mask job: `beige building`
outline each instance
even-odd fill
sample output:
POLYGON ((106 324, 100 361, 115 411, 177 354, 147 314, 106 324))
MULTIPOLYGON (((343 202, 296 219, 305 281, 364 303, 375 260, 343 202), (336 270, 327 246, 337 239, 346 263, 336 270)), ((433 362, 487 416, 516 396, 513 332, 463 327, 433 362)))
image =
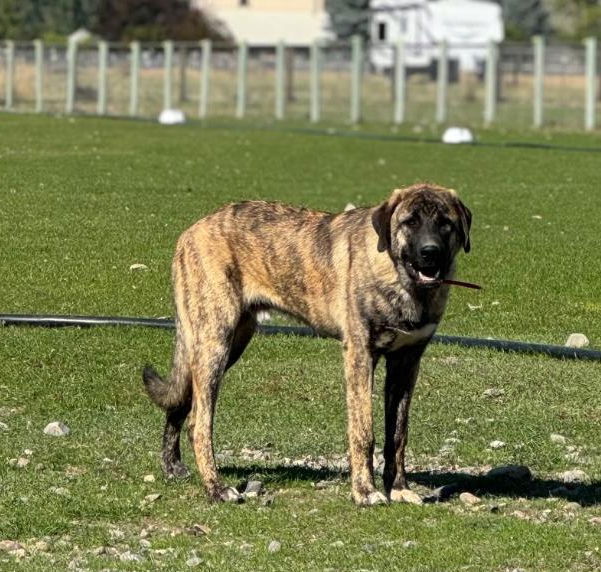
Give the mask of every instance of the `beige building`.
POLYGON ((328 18, 324 8, 325 0, 192 0, 193 5, 205 11, 222 25, 236 41, 245 41, 251 46, 271 46, 283 40, 288 46, 308 47, 313 41, 333 37, 328 28, 328 18))
POLYGON ((324 11, 324 0, 197 0, 193 3, 200 7, 206 7, 216 11, 225 10, 235 10, 239 8, 243 8, 249 11, 294 12, 314 13, 324 11))

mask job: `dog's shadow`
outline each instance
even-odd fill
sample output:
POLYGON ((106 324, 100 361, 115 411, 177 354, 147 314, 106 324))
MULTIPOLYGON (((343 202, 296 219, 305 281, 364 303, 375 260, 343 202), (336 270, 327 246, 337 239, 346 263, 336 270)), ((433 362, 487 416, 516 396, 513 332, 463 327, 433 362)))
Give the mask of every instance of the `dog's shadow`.
MULTIPOLYGON (((408 474, 409 482, 435 490, 446 485, 451 487, 452 495, 457 495, 463 492, 469 492, 481 497, 495 497, 537 499, 560 498, 577 503, 583 507, 601 504, 601 481, 596 481, 589 484, 577 483, 568 484, 555 479, 536 478, 520 480, 511 478, 476 476, 460 472, 443 472, 439 473, 416 472, 408 474)), ((224 475, 244 481, 255 478, 262 479, 267 488, 281 486, 297 481, 317 483, 321 481, 332 481, 349 482, 349 473, 321 468, 315 469, 302 466, 269 466, 250 465, 243 467, 225 467, 221 469, 224 475)))

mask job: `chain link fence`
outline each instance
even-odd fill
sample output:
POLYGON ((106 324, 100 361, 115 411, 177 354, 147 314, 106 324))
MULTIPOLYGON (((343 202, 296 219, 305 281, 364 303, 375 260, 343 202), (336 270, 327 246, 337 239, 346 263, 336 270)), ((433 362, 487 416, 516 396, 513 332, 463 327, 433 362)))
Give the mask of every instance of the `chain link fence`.
MULTIPOLYGON (((417 46, 378 45, 380 60, 391 62, 389 66, 374 65, 373 46, 364 46, 359 42, 337 42, 305 48, 278 46, 251 47, 209 43, 111 44, 59 46, 7 41, 0 53, 0 106, 7 111, 98 114, 116 116, 156 117, 166 107, 182 109, 188 117, 229 117, 274 118, 298 121, 392 123, 406 122, 416 126, 428 126, 437 123, 477 126, 487 123, 511 130, 545 126, 571 130, 592 129, 599 121, 597 101, 599 75, 596 40, 589 40, 589 45, 504 44, 479 48, 488 55, 469 70, 452 56, 462 47, 454 45, 446 59, 434 58, 427 67, 415 68, 403 55, 417 46)), ((432 54, 442 54, 439 46, 426 46, 432 54)))

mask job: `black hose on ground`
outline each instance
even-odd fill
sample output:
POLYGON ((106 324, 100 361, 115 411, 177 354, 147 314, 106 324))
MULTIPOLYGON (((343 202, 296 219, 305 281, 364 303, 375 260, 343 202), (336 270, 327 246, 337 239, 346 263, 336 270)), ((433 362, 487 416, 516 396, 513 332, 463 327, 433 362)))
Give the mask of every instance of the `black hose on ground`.
MULTIPOLYGON (((100 326, 140 326, 170 329, 174 327, 174 320, 167 318, 104 317, 84 316, 34 315, 0 314, 0 326, 21 326, 60 327, 77 326, 81 327, 100 326)), ((480 338, 472 338, 461 336, 435 335, 432 341, 447 345, 459 345, 464 347, 493 349, 501 351, 534 354, 540 354, 555 358, 601 361, 601 350, 591 350, 544 344, 515 341, 480 338)), ((317 333, 310 327, 294 326, 260 325, 257 330, 264 335, 282 334, 309 337, 318 337, 317 333)))

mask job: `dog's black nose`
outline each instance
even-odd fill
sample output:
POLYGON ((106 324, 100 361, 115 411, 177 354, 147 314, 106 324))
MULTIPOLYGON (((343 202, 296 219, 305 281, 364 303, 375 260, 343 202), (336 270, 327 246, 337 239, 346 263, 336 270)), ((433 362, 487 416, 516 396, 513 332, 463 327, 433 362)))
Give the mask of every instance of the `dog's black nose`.
POLYGON ((433 244, 428 244, 420 247, 420 255, 423 260, 427 262, 436 262, 439 258, 441 253, 441 249, 437 246, 433 244))

